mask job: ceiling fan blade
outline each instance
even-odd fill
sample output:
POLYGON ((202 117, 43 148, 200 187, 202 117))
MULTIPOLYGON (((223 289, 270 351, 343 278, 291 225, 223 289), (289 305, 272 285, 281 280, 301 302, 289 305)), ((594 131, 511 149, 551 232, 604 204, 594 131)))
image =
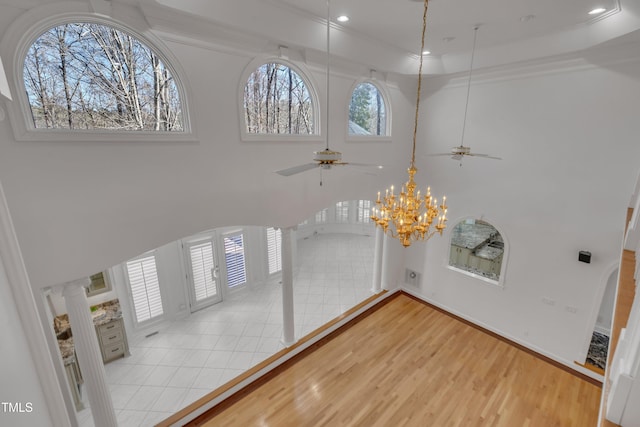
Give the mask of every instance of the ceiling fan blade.
POLYGON ((441 156, 449 156, 452 154, 450 153, 435 153, 431 154, 426 154, 426 156, 434 157, 441 156))
POLYGON ((384 167, 380 165, 361 163, 357 163, 347 162, 346 165, 352 166, 352 170, 354 170, 360 173, 373 176, 377 176, 384 167))
POLYGON ((289 168, 276 171, 277 174, 284 176, 290 176, 296 174, 301 173, 319 166, 319 164, 317 163, 309 163, 301 165, 300 165, 289 168))
POLYGON ((370 168, 378 169, 382 169, 385 167, 384 166, 376 164, 359 163, 355 162, 345 162, 341 164, 343 164, 355 166, 370 168))
POLYGON ((491 159, 502 160, 502 158, 488 155, 489 154, 482 154, 470 153, 466 155, 491 159))

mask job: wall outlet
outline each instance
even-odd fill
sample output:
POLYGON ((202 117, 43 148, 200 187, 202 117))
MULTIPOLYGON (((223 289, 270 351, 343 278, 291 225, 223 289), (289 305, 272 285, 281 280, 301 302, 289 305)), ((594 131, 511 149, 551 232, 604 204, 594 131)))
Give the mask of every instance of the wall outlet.
POLYGON ((543 297, 542 300, 543 303, 552 306, 554 306, 556 302, 552 299, 547 297, 543 297))

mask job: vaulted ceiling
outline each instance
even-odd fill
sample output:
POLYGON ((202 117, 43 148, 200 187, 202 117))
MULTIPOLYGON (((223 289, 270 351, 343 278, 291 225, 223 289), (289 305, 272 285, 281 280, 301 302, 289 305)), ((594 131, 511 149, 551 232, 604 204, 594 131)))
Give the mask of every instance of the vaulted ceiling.
MULTIPOLYGON (((473 41, 473 28, 479 23, 477 67, 486 67, 573 53, 605 43, 623 42, 629 39, 640 39, 640 0, 485 0, 481 2, 472 0, 430 0, 429 5, 426 47, 430 52, 425 72, 429 74, 445 74, 465 71, 469 65, 469 55, 473 41), (606 9, 601 14, 588 14, 595 8, 606 9)), ((332 40, 331 53, 379 71, 412 74, 417 70, 415 63, 419 51, 423 4, 421 0, 331 0, 332 40), (350 20, 344 23, 334 21, 338 15, 348 15, 350 20)), ((174 25, 180 25, 175 12, 185 12, 180 16, 217 24, 240 36, 262 41, 262 49, 273 48, 267 42, 321 52, 326 50, 323 30, 327 15, 327 2, 323 0, 228 0, 211 2, 207 0, 159 0, 151 2, 142 0, 151 16, 151 4, 173 10, 174 25)), ((172 26, 165 18, 164 25, 172 26)))

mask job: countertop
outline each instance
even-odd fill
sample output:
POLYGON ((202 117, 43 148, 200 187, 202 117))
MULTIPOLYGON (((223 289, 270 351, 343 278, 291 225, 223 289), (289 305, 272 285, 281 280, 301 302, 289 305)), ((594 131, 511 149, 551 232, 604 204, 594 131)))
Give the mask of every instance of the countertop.
POLYGON ((478 257, 490 260, 493 260, 499 257, 504 251, 504 249, 491 246, 487 244, 475 251, 475 255, 478 257))
POLYGON ((490 260, 496 259, 504 252, 503 248, 490 245, 489 242, 497 242, 502 243, 501 236, 494 227, 477 222, 474 224, 468 224, 463 222, 456 225, 452 233, 451 244, 460 247, 472 250, 474 255, 478 257, 490 260))
MULTIPOLYGON (((67 313, 54 317, 54 330, 58 339, 58 343, 63 361, 65 365, 75 361, 75 351, 72 333, 67 313)), ((101 304, 96 305, 91 307, 94 326, 99 326, 110 322, 114 320, 122 318, 122 314, 118 298, 101 304)))
POLYGON ((489 240, 496 232, 495 228, 491 226, 477 223, 475 224, 460 223, 455 226, 452 233, 451 242, 453 245, 470 249, 475 249, 489 240))

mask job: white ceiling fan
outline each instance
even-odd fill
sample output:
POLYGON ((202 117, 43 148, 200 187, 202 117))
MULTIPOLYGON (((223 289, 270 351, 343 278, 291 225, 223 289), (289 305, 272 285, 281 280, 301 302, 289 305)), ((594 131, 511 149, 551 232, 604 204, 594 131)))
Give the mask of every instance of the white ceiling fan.
POLYGON ((326 39, 326 53, 327 57, 326 72, 326 86, 327 90, 326 99, 325 133, 326 149, 314 152, 313 162, 300 165, 276 171, 280 175, 285 176, 289 176, 304 172, 311 169, 318 168, 327 170, 335 166, 342 166, 346 165, 357 166, 368 168, 382 169, 384 166, 361 163, 347 162, 342 161, 342 152, 329 149, 329 104, 330 82, 330 2, 327 0, 326 39))
POLYGON ((300 165, 276 171, 279 174, 283 176, 291 176, 315 168, 319 168, 327 170, 332 168, 332 166, 342 166, 346 165, 359 166, 369 168, 373 168, 382 169, 384 166, 361 163, 345 162, 341 160, 342 153, 337 151, 332 150, 328 147, 324 150, 314 152, 313 162, 300 165))
POLYGON ((459 146, 453 147, 450 153, 445 153, 431 154, 428 156, 451 156, 452 159, 461 161, 465 156, 486 158, 490 159, 501 160, 500 157, 493 156, 486 154, 475 153, 471 152, 471 148, 467 146, 464 146, 464 140, 468 107, 471 82, 475 52, 476 47, 477 31, 480 25, 479 24, 474 27, 474 38, 470 64, 469 75, 467 87, 467 92, 464 115, 462 133, 461 143, 459 146))

